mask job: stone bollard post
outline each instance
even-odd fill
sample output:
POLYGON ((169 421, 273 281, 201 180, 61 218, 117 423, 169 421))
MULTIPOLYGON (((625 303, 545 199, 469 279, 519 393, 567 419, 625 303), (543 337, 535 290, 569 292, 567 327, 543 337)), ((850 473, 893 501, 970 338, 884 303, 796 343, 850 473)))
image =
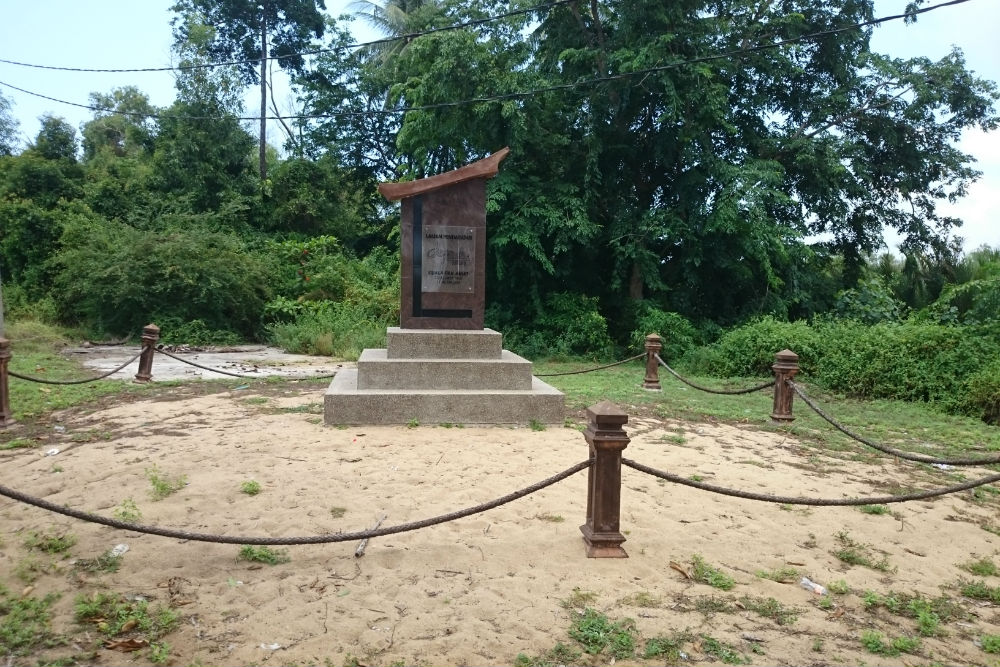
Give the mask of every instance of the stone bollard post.
POLYGON ((152 379, 152 364, 155 353, 155 346, 158 340, 160 331, 158 326, 152 323, 144 326, 141 339, 142 351, 139 361, 139 368, 137 373, 134 378, 135 382, 143 383, 148 382, 152 379))
POLYGON ((660 336, 656 334, 650 334, 645 337, 646 361, 646 370, 643 385, 643 389, 651 391, 662 391, 658 375, 659 364, 655 356, 662 350, 662 340, 660 336))
POLYGON ((587 409, 589 423, 584 434, 594 461, 588 472, 588 490, 586 523, 580 527, 587 549, 587 556, 591 558, 628 558, 627 554, 621 545, 626 539, 620 532, 621 468, 622 452, 631 441, 622 427, 628 420, 628 416, 616 405, 607 401, 603 401, 587 409))
POLYGON ((9 400, 8 367, 9 360, 11 359, 10 342, 8 339, 0 337, 0 428, 5 428, 14 423, 13 414, 10 407, 9 400))
POLYGON ((790 350, 786 349, 775 354, 775 362, 772 366, 775 378, 773 408, 771 419, 777 422, 784 422, 788 423, 794 420, 792 409, 794 392, 785 382, 792 380, 799 371, 798 360, 798 355, 790 350))

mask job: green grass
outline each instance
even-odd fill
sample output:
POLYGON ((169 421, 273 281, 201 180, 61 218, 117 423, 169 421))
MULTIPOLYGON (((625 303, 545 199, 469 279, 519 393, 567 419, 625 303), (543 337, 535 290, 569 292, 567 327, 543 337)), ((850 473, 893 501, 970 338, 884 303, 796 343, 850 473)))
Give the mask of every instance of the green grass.
POLYGON ((959 586, 961 594, 967 597, 980 600, 986 600, 996 604, 1000 604, 1000 587, 990 586, 981 580, 971 581, 967 581, 961 580, 959 586))
POLYGON ((879 557, 875 555, 875 550, 872 546, 855 541, 845 529, 836 535, 840 547, 830 553, 848 565, 861 565, 875 570, 887 572, 892 569, 887 557, 884 553, 879 557))
POLYGON ((700 555, 694 555, 692 558, 693 569, 692 574, 692 579, 701 583, 704 583, 721 590, 731 590, 735 584, 735 580, 730 576, 706 562, 700 555))
POLYGON ((714 638, 708 635, 701 635, 702 644, 701 645, 702 649, 705 653, 714 657, 727 664, 747 664, 751 661, 739 652, 735 647, 727 643, 714 638))
POLYGON ((40 533, 32 532, 24 541, 25 546, 31 550, 41 551, 50 554, 65 554, 76 544, 77 538, 71 534, 53 535, 45 533, 40 533))
POLYGON ((260 483, 254 480, 248 480, 241 483, 240 488, 241 492, 247 495, 254 496, 259 494, 262 489, 260 483))
POLYGON ((755 573, 757 577, 781 583, 786 583, 794 581, 800 577, 800 572, 796 568, 789 566, 783 566, 772 570, 760 570, 755 573))
POLYGON ((981 642, 982 650, 988 653, 995 654, 1000 653, 1000 635, 991 635, 987 634, 982 636, 981 642))
POLYGON ((792 625, 798 618, 796 609, 785 607, 782 603, 771 597, 766 598, 749 596, 744 596, 740 598, 740 604, 746 609, 754 612, 761 616, 772 620, 779 625, 792 625))
POLYGON ((140 510, 132 498, 126 498, 120 505, 113 510, 114 517, 122 521, 130 523, 135 523, 141 520, 142 514, 140 510))
POLYGON ((24 596, 16 597, 0 584, 0 656, 26 656, 41 648, 51 647, 61 642, 51 631, 51 606, 58 599, 58 595, 50 594, 42 598, 24 596))
POLYGON ((270 565, 276 565, 290 562, 290 558, 287 553, 287 550, 273 549, 266 546, 258 546, 244 545, 239 552, 237 560, 262 563, 270 565))
POLYGON ((91 595, 79 595, 76 599, 74 607, 75 620, 83 626, 92 626, 100 633, 109 638, 124 637, 133 637, 142 639, 150 644, 149 661, 158 664, 165 663, 169 657, 169 646, 156 641, 176 628, 180 620, 180 616, 175 610, 158 606, 152 609, 147 601, 138 599, 131 600, 117 594, 97 592, 91 595))
MULTIPOLYGON (((764 429, 784 431, 807 443, 835 451, 867 452, 866 448, 836 431, 799 400, 794 401, 793 412, 796 418, 792 424, 779 426, 770 424, 773 396, 771 389, 740 396, 713 395, 690 389, 664 372, 660 374, 663 391, 658 393, 644 391, 640 388, 645 366, 637 361, 592 373, 546 378, 548 382, 565 393, 568 409, 583 409, 604 400, 636 407, 629 411, 694 421, 703 421, 707 418, 750 424, 764 429)), ((945 414, 928 404, 883 400, 863 401, 823 391, 809 384, 809 377, 800 375, 797 380, 807 393, 840 422, 870 438, 909 451, 953 455, 975 448, 1000 451, 1000 430, 973 418, 945 414)), ((723 388, 746 387, 771 378, 733 378, 725 379, 691 376, 691 380, 707 386, 723 388)), ((535 362, 536 373, 550 373, 584 369, 591 366, 590 362, 535 362)))
POLYGON ((830 583, 827 587, 829 591, 835 594, 840 595, 844 595, 850 592, 850 588, 845 580, 841 579, 830 583))
POLYGON ((121 565, 122 555, 115 555, 110 549, 94 558, 78 558, 74 563, 73 567, 78 570, 90 572, 101 572, 110 573, 117 572, 121 565))
POLYGON ((582 655, 581 651, 572 646, 558 642, 554 647, 542 655, 531 657, 523 653, 518 654, 514 662, 514 667, 556 667, 562 665, 571 665, 576 663, 582 655))
POLYGON ((686 633, 677 633, 669 636, 662 635, 650 638, 646 642, 643 656, 648 659, 657 658, 664 661, 669 665, 679 664, 682 658, 681 652, 683 645, 692 638, 686 633))
POLYGON ((145 470, 146 475, 150 482, 152 487, 151 496, 154 501, 161 500, 171 495, 186 486, 187 482, 186 476, 167 476, 155 465, 145 470))
POLYGON ((861 641, 862 645, 870 652, 875 654, 892 657, 900 655, 900 653, 915 653, 920 647, 921 643, 919 638, 903 636, 891 640, 887 640, 880 632, 870 630, 862 631, 861 641))
POLYGON ((581 616, 574 621, 569 631, 570 637, 579 643, 585 652, 592 655, 602 654, 606 651, 617 660, 631 657, 635 654, 637 634, 634 621, 627 618, 617 622, 611 622, 607 616, 588 607, 581 616))
POLYGON ((971 561, 960 565, 961 568, 977 576, 996 576, 998 573, 998 569, 995 563, 990 558, 982 558, 977 560, 971 561))
POLYGON ((882 515, 889 514, 891 510, 887 505, 877 504, 879 505, 863 505, 857 506, 857 509, 863 513, 871 515, 882 515))

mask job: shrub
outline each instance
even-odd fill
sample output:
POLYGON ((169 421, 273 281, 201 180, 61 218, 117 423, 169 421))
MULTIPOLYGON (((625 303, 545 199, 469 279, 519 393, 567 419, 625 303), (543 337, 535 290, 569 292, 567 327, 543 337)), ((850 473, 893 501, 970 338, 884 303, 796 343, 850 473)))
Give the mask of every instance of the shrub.
POLYGON ((271 274, 264 258, 249 252, 232 236, 197 228, 171 233, 138 230, 116 223, 67 225, 62 238, 63 249, 54 260, 57 269, 55 298, 64 317, 83 322, 96 329, 118 334, 136 332, 154 317, 173 318, 180 322, 200 321, 209 331, 231 331, 250 338, 257 333, 264 304, 270 293, 271 274))
POLYGON ((687 319, 676 313, 663 311, 650 304, 644 302, 638 306, 636 328, 631 335, 630 339, 631 347, 629 351, 633 353, 641 352, 644 348, 646 335, 653 333, 659 334, 663 339, 663 348, 660 355, 666 362, 680 358, 698 345, 700 336, 698 330, 687 319))
POLYGON ((965 407, 967 412, 980 416, 983 421, 993 424, 1000 424, 1000 359, 995 359, 992 363, 968 377, 966 384, 965 407))
POLYGON ((708 359, 712 366, 703 370, 722 376, 755 376, 770 375, 775 353, 787 348, 799 354, 800 367, 804 373, 812 372, 819 354, 819 337, 816 331, 804 321, 786 323, 767 316, 724 333, 714 346, 718 355, 708 359))
POLYGON ((507 345, 513 350, 527 357, 574 357, 609 358, 614 356, 614 344, 609 335, 607 321, 598 311, 598 299, 580 294, 568 293, 554 293, 546 296, 542 311, 528 327, 522 328, 516 327, 504 332, 507 345))

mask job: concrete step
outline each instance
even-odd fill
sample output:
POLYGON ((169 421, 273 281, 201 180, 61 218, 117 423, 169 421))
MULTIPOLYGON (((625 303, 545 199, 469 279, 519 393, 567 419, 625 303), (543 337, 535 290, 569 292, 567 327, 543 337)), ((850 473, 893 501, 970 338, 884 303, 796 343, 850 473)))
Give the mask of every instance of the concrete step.
POLYGON ((357 369, 345 369, 337 373, 325 394, 324 405, 324 420, 327 425, 350 424, 407 424, 413 419, 425 424, 450 423, 473 424, 526 424, 533 420, 550 424, 561 424, 564 420, 564 394, 537 378, 533 378, 530 390, 467 390, 457 391, 434 389, 359 389, 357 369))
POLYGON ((384 389, 388 390, 415 389, 441 390, 448 389, 464 390, 481 389, 530 390, 532 386, 532 363, 508 350, 503 350, 500 358, 492 359, 388 358, 387 349, 365 349, 357 361, 359 389, 384 389))
POLYGON ((500 359, 502 352, 502 334, 490 329, 470 330, 427 329, 403 329, 399 327, 387 327, 387 358, 395 359, 500 359))

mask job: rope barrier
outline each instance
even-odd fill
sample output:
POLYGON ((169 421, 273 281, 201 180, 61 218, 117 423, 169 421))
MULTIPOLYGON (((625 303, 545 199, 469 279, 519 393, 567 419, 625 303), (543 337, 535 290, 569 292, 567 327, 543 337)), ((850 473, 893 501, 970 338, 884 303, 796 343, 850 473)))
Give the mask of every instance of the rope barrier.
POLYGON ((45 384, 58 385, 69 385, 84 384, 106 378, 120 371, 137 360, 141 355, 142 351, 115 369, 98 376, 90 378, 78 380, 51 380, 23 375, 12 371, 8 370, 9 375, 16 378, 27 381, 45 384))
MULTIPOLYGON (((261 375, 251 375, 221 370, 205 366, 173 354, 164 350, 156 349, 157 352, 178 361, 206 371, 244 379, 261 379, 267 376, 261 375)), ((332 374, 313 376, 290 376, 285 379, 291 380, 310 380, 329 379, 334 377, 336 373, 332 374)))
POLYGON ((762 390, 776 385, 774 380, 751 388, 736 390, 722 390, 707 388, 696 384, 680 375, 662 360, 657 353, 655 357, 660 365, 681 382, 701 391, 714 394, 727 395, 734 395, 747 394, 762 390))
POLYGON ((923 454, 908 452, 877 443, 853 432, 827 414, 806 395, 797 384, 789 380, 788 384, 801 399, 822 418, 844 434, 872 448, 887 454, 906 460, 923 463, 959 466, 970 466, 1000 464, 1000 456, 981 458, 949 459, 941 458, 923 454))
POLYGON ((633 361, 645 356, 646 352, 644 352, 627 359, 612 363, 588 369, 556 373, 538 374, 534 377, 553 377, 587 373, 616 366, 633 361))
POLYGON ((592 460, 587 460, 573 466, 564 471, 532 485, 483 504, 431 518, 372 530, 300 537, 288 537, 278 538, 243 536, 227 536, 199 533, 135 524, 57 505, 51 502, 0 485, 0 495, 62 515, 123 530, 186 540, 226 544, 255 545, 289 545, 322 544, 361 540, 412 531, 467 517, 501 506, 559 482, 592 465, 592 460))
POLYGON ((838 499, 814 499, 798 497, 778 496, 738 490, 695 481, 670 473, 649 467, 626 458, 622 458, 623 465, 667 481, 731 497, 782 504, 820 506, 848 506, 899 503, 936 497, 958 492, 1000 481, 1000 474, 989 475, 975 480, 938 489, 891 496, 838 499))

